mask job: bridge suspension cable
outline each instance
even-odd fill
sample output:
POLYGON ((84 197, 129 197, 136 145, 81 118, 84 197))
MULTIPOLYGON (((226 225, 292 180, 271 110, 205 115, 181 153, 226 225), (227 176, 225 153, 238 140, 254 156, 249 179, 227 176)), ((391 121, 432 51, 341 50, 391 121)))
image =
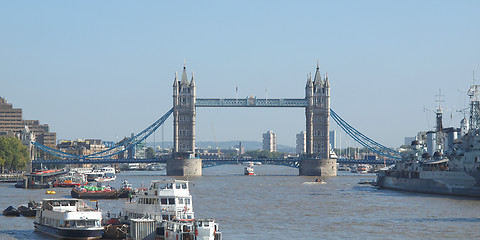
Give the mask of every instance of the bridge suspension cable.
POLYGON ((377 142, 363 134, 354 128, 344 120, 334 111, 330 108, 331 115, 334 120, 346 133, 360 144, 370 150, 376 153, 390 158, 397 159, 401 159, 401 154, 397 151, 387 147, 377 142))
POLYGON ((130 138, 126 141, 118 143, 113 147, 100 152, 95 153, 87 155, 77 155, 68 153, 55 149, 49 147, 38 143, 34 141, 31 143, 36 147, 46 152, 59 157, 71 159, 94 159, 110 157, 125 151, 131 149, 140 142, 144 140, 149 136, 164 123, 173 112, 173 107, 159 119, 151 125, 141 132, 134 136, 130 138))

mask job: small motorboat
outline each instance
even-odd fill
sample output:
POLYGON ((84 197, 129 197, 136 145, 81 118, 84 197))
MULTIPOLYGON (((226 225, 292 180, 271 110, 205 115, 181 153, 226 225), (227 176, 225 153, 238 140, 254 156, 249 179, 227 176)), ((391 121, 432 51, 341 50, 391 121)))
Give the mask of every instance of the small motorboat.
POLYGON ((39 208, 39 204, 33 201, 30 201, 27 206, 23 205, 18 206, 18 209, 21 215, 25 217, 35 217, 36 215, 37 209, 39 208))
POLYGON ((12 206, 10 206, 4 210, 3 213, 4 216, 20 216, 20 211, 12 206))
POLYGON ((324 183, 324 181, 322 179, 318 178, 316 178, 314 182, 317 183, 324 183))
POLYGON ((323 179, 319 178, 314 178, 316 179, 312 182, 304 182, 304 184, 326 184, 326 183, 323 179))

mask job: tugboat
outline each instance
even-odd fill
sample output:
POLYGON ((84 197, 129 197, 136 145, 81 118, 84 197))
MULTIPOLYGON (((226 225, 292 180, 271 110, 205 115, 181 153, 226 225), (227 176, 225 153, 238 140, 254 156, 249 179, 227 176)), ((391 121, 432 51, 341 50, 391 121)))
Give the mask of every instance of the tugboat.
POLYGON ((253 162, 252 164, 249 164, 244 167, 244 175, 255 175, 253 166, 253 162))
POLYGON ((119 192, 118 197, 121 198, 128 198, 134 195, 134 190, 132 186, 127 180, 123 180, 119 192))
POLYGON ((102 215, 100 211, 94 209, 87 205, 82 200, 76 199, 60 198, 58 199, 43 199, 41 208, 37 211, 36 218, 34 222, 34 226, 35 230, 60 238, 77 239, 101 239, 104 229, 101 224, 102 219, 102 215))
POLYGON ((380 188, 427 193, 476 197, 480 197, 480 90, 480 85, 472 85, 467 93, 470 98, 470 117, 468 121, 465 117, 460 123, 461 129, 450 128, 445 130, 442 125, 442 111, 439 105, 436 114, 436 121, 437 125, 435 131, 426 132, 426 143, 421 139, 414 140, 411 144, 411 149, 396 164, 378 172, 376 184, 380 188), (460 137, 456 138, 457 132, 460 132, 460 137))
POLYGON ((213 219, 195 219, 193 210, 192 199, 189 190, 188 181, 180 180, 156 180, 151 182, 151 187, 147 190, 139 192, 134 202, 127 202, 124 207, 126 220, 132 219, 145 218, 156 220, 157 224, 157 233, 161 239, 193 239, 218 240, 222 240, 222 234, 218 230, 218 223, 213 219))

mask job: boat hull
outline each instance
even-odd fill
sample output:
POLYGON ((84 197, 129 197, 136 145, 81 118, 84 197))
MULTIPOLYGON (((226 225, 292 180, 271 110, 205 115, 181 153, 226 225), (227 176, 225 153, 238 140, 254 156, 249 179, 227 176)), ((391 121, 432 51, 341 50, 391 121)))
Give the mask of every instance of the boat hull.
POLYGON ((84 186, 87 184, 85 183, 64 183, 58 182, 53 184, 54 187, 60 187, 71 188, 79 186, 84 186))
POLYGON ((112 199, 119 198, 119 193, 118 191, 98 192, 79 192, 75 190, 77 189, 72 189, 71 194, 71 196, 74 198, 85 199, 112 199))
POLYGON ((423 193, 440 194, 447 195, 464 196, 471 197, 480 197, 480 187, 476 186, 476 184, 465 184, 465 182, 457 183, 447 182, 437 179, 408 178, 404 177, 386 176, 380 176, 377 180, 377 186, 381 188, 404 191, 416 192, 423 193))
POLYGON ((73 229, 57 228, 42 224, 35 222, 34 221, 34 226, 35 230, 60 238, 77 239, 100 239, 102 236, 104 230, 102 229, 97 228, 93 229, 73 229))
POLYGON ((37 210, 36 208, 32 208, 23 206, 19 206, 18 209, 18 210, 22 216, 27 217, 35 217, 36 215, 37 210))
MULTIPOLYGON (((37 189, 48 188, 52 188, 53 186, 53 184, 51 183, 29 183, 26 188, 29 189, 37 189)), ((25 184, 24 181, 18 181, 15 185, 16 188, 25 188, 25 184)))
POLYGON ((17 209, 11 206, 8 207, 8 208, 3 211, 3 215, 6 216, 20 216, 20 211, 17 209))

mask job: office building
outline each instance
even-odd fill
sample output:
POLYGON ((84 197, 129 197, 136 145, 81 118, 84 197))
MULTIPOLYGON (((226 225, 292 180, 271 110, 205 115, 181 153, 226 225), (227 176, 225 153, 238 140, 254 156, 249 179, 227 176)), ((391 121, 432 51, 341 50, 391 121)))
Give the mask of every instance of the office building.
POLYGON ((271 152, 276 152, 276 134, 271 131, 269 131, 263 134, 263 150, 265 150, 271 152))
POLYGON ((302 131, 298 134, 296 134, 296 153, 299 154, 304 154, 306 151, 306 133, 303 131, 302 131))

